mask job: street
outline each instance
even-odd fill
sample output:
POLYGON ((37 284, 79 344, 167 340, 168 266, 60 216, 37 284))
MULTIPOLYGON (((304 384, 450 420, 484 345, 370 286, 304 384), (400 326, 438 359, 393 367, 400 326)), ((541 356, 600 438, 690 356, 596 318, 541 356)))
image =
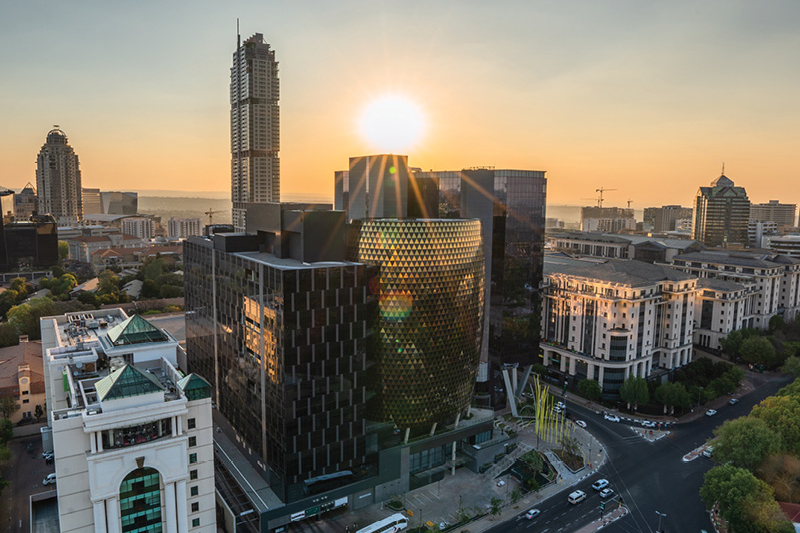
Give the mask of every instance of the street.
POLYGON ((621 496, 630 513, 625 517, 605 527, 603 531, 624 533, 656 531, 661 512, 662 530, 669 532, 689 532, 703 529, 712 530, 709 516, 699 496, 704 474, 714 465, 710 459, 702 457, 686 464, 682 460, 683 455, 700 445, 713 436, 713 429, 727 420, 746 415, 756 403, 773 394, 790 381, 789 377, 775 375, 773 380, 764 375, 753 392, 743 397, 737 405, 720 407, 716 416, 702 416, 693 421, 676 426, 668 436, 655 442, 649 442, 632 432, 628 424, 605 421, 602 416, 573 402, 568 401, 568 410, 575 418, 585 420, 588 429, 604 446, 609 456, 597 473, 576 485, 568 487, 535 507, 541 510, 541 515, 530 521, 524 518, 525 508, 516 517, 488 529, 493 533, 517 531, 535 531, 539 532, 574 531, 600 517, 600 496, 590 485, 599 478, 607 478, 616 494, 613 500, 606 500, 605 512, 610 512, 621 496), (578 488, 587 494, 587 499, 575 505, 567 503, 567 495, 578 488))

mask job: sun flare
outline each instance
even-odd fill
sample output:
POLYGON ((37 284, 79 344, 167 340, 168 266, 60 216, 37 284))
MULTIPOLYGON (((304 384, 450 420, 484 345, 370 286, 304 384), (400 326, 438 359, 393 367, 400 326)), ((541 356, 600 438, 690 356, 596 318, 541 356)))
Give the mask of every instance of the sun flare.
POLYGON ((374 148, 382 152, 395 153, 406 151, 420 142, 425 131, 425 122, 423 114, 419 106, 409 99, 401 95, 385 95, 369 103, 360 116, 360 129, 363 136, 374 148))

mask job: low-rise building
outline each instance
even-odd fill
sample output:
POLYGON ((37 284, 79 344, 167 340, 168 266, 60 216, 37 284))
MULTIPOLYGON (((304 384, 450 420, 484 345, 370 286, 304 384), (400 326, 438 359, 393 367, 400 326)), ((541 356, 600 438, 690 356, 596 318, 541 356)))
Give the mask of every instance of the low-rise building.
POLYGON ((182 219, 170 218, 168 222, 168 237, 171 239, 184 239, 193 236, 198 236, 202 235, 203 224, 199 218, 188 218, 182 219))
POLYGON ((576 256, 585 256, 601 258, 628 259, 635 259, 647 262, 662 262, 671 260, 676 255, 690 251, 702 251, 705 247, 697 241, 686 239, 651 237, 638 235, 596 233, 577 231, 560 231, 547 235, 547 244, 552 251, 561 252, 576 256))
POLYGON ((138 315, 128 316, 120 309, 109 309, 90 314, 84 312, 41 318, 41 324, 47 404, 48 428, 42 433, 46 450, 49 443, 54 453, 60 532, 123 533, 153 531, 207 533, 216 532, 216 507, 214 493, 213 435, 209 384, 197 375, 186 375, 178 369, 179 344, 169 333, 156 327, 138 315))
POLYGON ((15 408, 8 418, 15 424, 21 421, 29 421, 37 418, 36 407, 44 408, 45 402, 45 388, 42 364, 42 347, 39 341, 28 341, 28 336, 22 336, 18 345, 0 348, 0 398, 12 398, 15 403, 15 408))
POLYGON ((632 260, 581 260, 559 255, 547 255, 544 262, 545 294, 542 315, 542 349, 545 366, 556 366, 563 372, 578 379, 593 379, 599 382, 605 395, 616 395, 625 379, 630 376, 647 377, 657 368, 672 369, 688 364, 692 359, 692 350, 697 276, 683 273, 668 267, 632 260))

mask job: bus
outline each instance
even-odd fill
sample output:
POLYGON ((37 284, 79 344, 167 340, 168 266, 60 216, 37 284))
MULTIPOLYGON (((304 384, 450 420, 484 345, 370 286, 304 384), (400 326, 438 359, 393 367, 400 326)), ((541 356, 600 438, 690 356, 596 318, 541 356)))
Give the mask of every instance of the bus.
POLYGON ((315 494, 343 486, 353 482, 354 475, 351 471, 347 470, 335 473, 318 476, 304 481, 304 494, 309 495, 315 494))
POLYGON ((395 533, 406 528, 408 525, 408 518, 401 514, 399 513, 393 515, 359 530, 355 533, 395 533))

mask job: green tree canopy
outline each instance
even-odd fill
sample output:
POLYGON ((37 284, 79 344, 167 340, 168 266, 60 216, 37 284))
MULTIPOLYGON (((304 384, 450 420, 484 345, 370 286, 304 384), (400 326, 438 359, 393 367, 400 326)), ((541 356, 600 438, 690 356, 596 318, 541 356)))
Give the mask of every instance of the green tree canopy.
POLYGON ((793 375, 796 379, 800 374, 800 357, 793 355, 788 357, 784 363, 783 367, 781 368, 782 372, 793 375))
POLYGON ((0 413, 2 413, 4 419, 9 419, 11 415, 19 409, 19 406, 16 401, 12 396, 4 396, 0 398, 0 413))
POLYGON ((742 342, 740 353, 743 360, 749 363, 758 364, 763 364, 768 367, 774 366, 777 362, 777 355, 774 347, 765 337, 750 337, 742 342))
POLYGON ((578 382, 577 388, 580 395, 592 401, 599 400, 602 396, 602 389, 598 381, 591 379, 585 379, 578 382))
POLYGON ((720 343, 722 350, 733 359, 738 358, 743 340, 744 340, 742 332, 739 330, 731 331, 726 338, 721 340, 720 343))
POLYGON ((28 335, 31 340, 38 340, 41 336, 40 331, 39 318, 46 316, 51 316, 57 314, 56 306, 52 300, 45 298, 40 298, 11 308, 7 314, 9 323, 13 326, 18 335, 28 335))
POLYGON ((800 457, 800 398, 789 396, 770 396, 752 409, 751 416, 762 420, 781 437, 781 449, 792 453, 800 457))
POLYGON ((779 434, 770 428, 768 424, 762 419, 749 416, 727 421, 713 432, 717 437, 717 442, 714 447, 714 459, 720 463, 730 462, 734 466, 753 470, 764 461, 766 457, 778 451, 781 447, 781 438, 779 434))
POLYGON ((58 257, 60 262, 66 260, 69 254, 69 246, 67 241, 58 241, 58 257))
POLYGON ((646 382, 643 378, 631 376, 624 381, 620 389, 620 397, 623 401, 627 402, 629 407, 632 403, 635 411, 639 404, 647 404, 649 401, 649 389, 646 382))
POLYGON ((688 407, 691 403, 691 399, 687 390, 682 383, 667 382, 659 385, 654 394, 657 401, 665 406, 665 413, 667 407, 672 408, 673 413, 675 407, 684 408, 688 407))
POLYGON ((3 418, 5 419, 0 420, 0 445, 4 445, 13 438, 13 423, 7 418, 3 418))

